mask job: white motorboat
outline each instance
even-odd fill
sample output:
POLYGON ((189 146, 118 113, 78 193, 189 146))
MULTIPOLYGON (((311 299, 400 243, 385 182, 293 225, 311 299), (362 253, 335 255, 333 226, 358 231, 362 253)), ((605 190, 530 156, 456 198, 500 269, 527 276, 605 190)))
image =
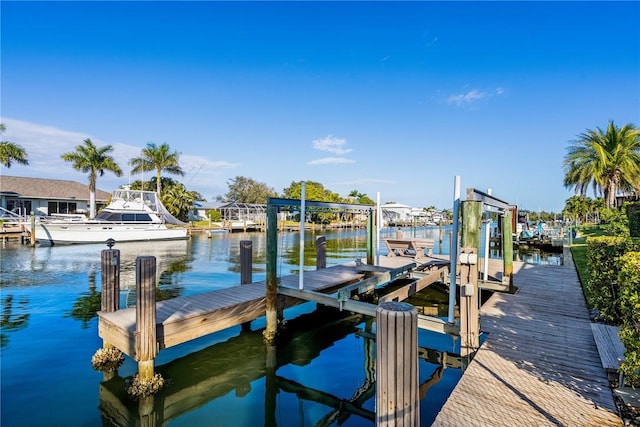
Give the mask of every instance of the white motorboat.
POLYGON ((172 216, 162 204, 158 197, 156 192, 136 190, 125 188, 116 190, 112 194, 111 202, 94 219, 86 220, 79 220, 75 218, 47 217, 39 218, 35 226, 35 240, 42 244, 103 243, 112 238, 117 243, 121 242, 186 239, 188 231, 184 223, 172 216))

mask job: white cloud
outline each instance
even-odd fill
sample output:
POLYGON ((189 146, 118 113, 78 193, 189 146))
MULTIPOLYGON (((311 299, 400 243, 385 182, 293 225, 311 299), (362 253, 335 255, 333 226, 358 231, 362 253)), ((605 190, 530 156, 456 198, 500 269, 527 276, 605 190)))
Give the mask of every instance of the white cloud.
MULTIPOLYGON (((71 164, 61 159, 61 154, 72 151, 86 139, 90 138, 97 146, 112 145, 114 149, 110 154, 123 171, 123 177, 117 177, 109 172, 98 178, 98 187, 106 191, 135 180, 143 178, 142 174, 130 176, 129 162, 131 158, 138 157, 141 153, 142 146, 136 146, 120 142, 111 142, 102 140, 88 133, 69 131, 54 127, 3 117, 0 122, 5 124, 6 132, 2 134, 2 139, 21 145, 27 153, 29 166, 14 165, 9 169, 3 168, 2 173, 6 175, 39 177, 53 179, 62 179, 87 182, 87 174, 76 171, 71 164)), ((224 161, 211 161, 205 157, 197 155, 180 154, 180 165, 185 173, 184 177, 169 175, 169 177, 178 179, 189 188, 200 192, 208 198, 213 193, 221 193, 226 177, 222 175, 224 170, 236 168, 241 164, 224 161)), ((148 180, 152 172, 145 172, 144 179, 148 180)))
POLYGON ((459 106, 470 104, 476 101, 487 97, 489 93, 479 91, 475 89, 463 94, 452 95, 447 99, 447 103, 459 106))
POLYGON ((327 137, 312 141, 313 148, 317 150, 331 153, 337 155, 333 157, 326 157, 317 159, 307 162, 310 165, 341 164, 346 164, 355 163, 355 161, 342 156, 353 151, 351 148, 345 148, 346 143, 347 143, 345 139, 337 138, 329 134, 327 137))
POLYGON ((491 92, 478 90, 479 89, 473 89, 465 93, 450 95, 447 99, 447 104, 452 105, 458 106, 462 106, 469 105, 477 101, 489 98, 493 96, 498 96, 504 93, 504 88, 498 88, 491 92))
POLYGON ((354 151, 351 149, 347 149, 342 147, 347 143, 345 139, 336 138, 329 134, 327 137, 321 139, 317 139, 313 141, 314 150, 315 149, 322 151, 326 151, 335 154, 340 155, 348 153, 354 151))
POLYGON ((342 157, 324 157, 326 158, 322 158, 314 160, 308 162, 308 164, 312 165, 329 164, 344 164, 355 163, 355 160, 349 159, 342 157))

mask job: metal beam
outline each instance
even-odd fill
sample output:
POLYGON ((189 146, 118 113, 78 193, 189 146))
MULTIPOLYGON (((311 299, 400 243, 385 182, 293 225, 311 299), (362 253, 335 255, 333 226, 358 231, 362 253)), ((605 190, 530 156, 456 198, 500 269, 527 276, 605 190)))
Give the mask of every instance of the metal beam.
POLYGON ((418 328, 451 335, 460 336, 460 329, 459 325, 449 323, 442 319, 435 317, 423 315, 418 314, 418 328))
MULTIPOLYGON (((302 290, 281 285, 277 288, 279 294, 288 296, 308 301, 316 302, 325 305, 373 317, 376 316, 377 305, 350 299, 344 300, 340 300, 334 296, 306 290, 302 290)), ((459 326, 454 324, 447 323, 446 321, 436 317, 422 315, 418 315, 418 328, 453 335, 459 335, 459 326)))
POLYGON ((324 305, 338 308, 342 310, 345 310, 374 317, 376 316, 377 305, 349 299, 340 301, 334 296, 329 295, 307 290, 302 290, 281 285, 278 288, 278 294, 284 295, 308 301, 316 302, 324 305))
MULTIPOLYGON (((375 209, 375 206, 370 205, 352 204, 328 202, 305 200, 305 206, 308 207, 326 209, 331 209, 343 211, 351 211, 360 212, 369 211, 375 209)), ((279 207, 296 207, 301 206, 301 199, 272 198, 268 198, 266 204, 279 207)))
POLYGON ((467 201, 478 201, 483 202, 484 205, 490 208, 495 208, 495 210, 489 209, 487 210, 492 210, 496 212, 502 212, 510 210, 511 206, 510 204, 489 194, 473 188, 468 188, 466 196, 467 201))

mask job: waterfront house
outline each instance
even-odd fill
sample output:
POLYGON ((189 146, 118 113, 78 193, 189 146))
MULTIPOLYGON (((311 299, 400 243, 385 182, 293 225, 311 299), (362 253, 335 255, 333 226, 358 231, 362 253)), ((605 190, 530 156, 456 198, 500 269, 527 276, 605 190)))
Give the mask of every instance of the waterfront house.
MULTIPOLYGON (((29 215, 31 211, 38 215, 65 214, 87 214, 89 210, 89 202, 90 192, 87 184, 74 181, 39 178, 9 176, 1 175, 0 180, 0 207, 21 215, 29 215)), ((110 193, 96 189, 96 205, 98 209, 106 205, 110 197, 110 193)))

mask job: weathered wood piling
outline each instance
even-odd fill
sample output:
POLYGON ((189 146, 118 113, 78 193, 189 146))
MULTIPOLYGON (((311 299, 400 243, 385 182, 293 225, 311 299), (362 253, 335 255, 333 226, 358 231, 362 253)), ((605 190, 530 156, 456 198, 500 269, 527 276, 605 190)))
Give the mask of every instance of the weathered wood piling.
POLYGON ((138 362, 138 375, 141 380, 151 380, 154 375, 154 360, 157 353, 156 324, 156 258, 152 256, 139 256, 136 260, 136 307, 135 358, 138 362))
POLYGON ((376 398, 376 426, 420 426, 420 414, 417 327, 418 315, 415 307, 407 303, 393 301, 381 303, 376 310, 376 375, 377 379, 376 398))
POLYGON ((326 268, 326 236, 318 236, 316 239, 316 268, 321 269, 326 268))
POLYGON ((240 243, 240 261, 241 277, 240 284, 248 284, 252 283, 252 241, 248 240, 241 240, 240 243))
POLYGON ((116 249, 106 249, 101 252, 101 310, 105 312, 114 312, 119 310, 120 292, 120 250, 116 249))

